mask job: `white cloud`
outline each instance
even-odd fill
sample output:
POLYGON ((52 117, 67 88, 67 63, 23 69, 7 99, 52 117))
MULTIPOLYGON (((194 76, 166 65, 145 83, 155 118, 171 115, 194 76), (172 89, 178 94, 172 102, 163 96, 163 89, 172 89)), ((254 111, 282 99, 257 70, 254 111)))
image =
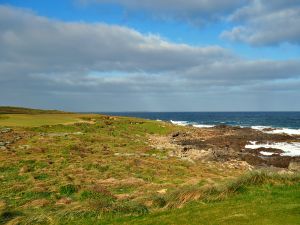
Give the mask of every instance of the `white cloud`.
POLYGON ((255 46, 270 45, 274 45, 286 42, 294 44, 300 44, 300 1, 290 0, 286 1, 280 0, 271 1, 267 0, 255 0, 249 5, 241 8, 231 15, 229 19, 238 24, 230 30, 224 31, 221 35, 221 37, 234 41, 239 41, 248 43, 255 46))
MULTIPOLYGON (((1 86, 0 93, 1 97, 0 104, 27 102, 31 104, 44 104, 42 107, 55 105, 55 98, 63 98, 57 101, 67 105, 76 102, 77 107, 85 106, 91 108, 101 102, 106 110, 130 110, 133 102, 137 103, 135 110, 145 107, 145 102, 151 103, 153 107, 167 107, 171 100, 176 102, 172 107, 183 105, 192 107, 196 104, 205 103, 213 107, 215 103, 201 98, 205 96, 209 99, 218 99, 229 94, 239 93, 241 101, 246 92, 251 90, 257 83, 270 85, 275 85, 277 80, 298 80, 300 75, 300 60, 275 61, 257 60, 250 61, 239 57, 228 50, 217 46, 199 47, 182 44, 177 44, 164 40, 160 37, 149 34, 142 34, 130 28, 101 24, 74 23, 58 21, 38 16, 32 12, 10 7, 0 6, 0 78, 1 86), (199 96, 199 103, 193 101, 199 96), (122 101, 115 101, 121 97, 122 101)), ((291 82, 286 82, 282 87, 288 89, 291 82)), ((224 100, 218 100, 220 104, 224 104, 224 100)), ((291 99, 299 97, 297 93, 291 99)))

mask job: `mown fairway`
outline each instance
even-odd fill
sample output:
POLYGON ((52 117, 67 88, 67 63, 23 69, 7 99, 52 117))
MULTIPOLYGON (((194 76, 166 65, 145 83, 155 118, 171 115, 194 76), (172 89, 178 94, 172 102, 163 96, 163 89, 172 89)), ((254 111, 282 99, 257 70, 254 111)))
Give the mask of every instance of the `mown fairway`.
POLYGON ((65 124, 78 122, 83 121, 78 117, 81 117, 75 114, 38 114, 34 115, 26 114, 4 114, 0 115, 0 126, 4 126, 13 127, 17 126, 20 127, 35 127, 45 125, 65 124))

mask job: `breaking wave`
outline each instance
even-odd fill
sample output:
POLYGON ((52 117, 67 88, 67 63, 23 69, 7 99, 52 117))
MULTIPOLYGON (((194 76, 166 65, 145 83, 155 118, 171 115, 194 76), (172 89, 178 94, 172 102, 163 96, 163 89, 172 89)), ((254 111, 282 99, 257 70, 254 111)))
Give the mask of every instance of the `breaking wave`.
MULTIPOLYGON (((249 145, 248 143, 245 147, 245 148, 252 149, 266 148, 279 149, 283 151, 284 153, 279 154, 282 156, 300 156, 300 142, 294 142, 290 143, 284 142, 278 142, 262 144, 257 144, 257 142, 255 141, 251 141, 249 145)), ((260 153, 267 156, 270 155, 274 154, 273 153, 262 151, 260 153)))

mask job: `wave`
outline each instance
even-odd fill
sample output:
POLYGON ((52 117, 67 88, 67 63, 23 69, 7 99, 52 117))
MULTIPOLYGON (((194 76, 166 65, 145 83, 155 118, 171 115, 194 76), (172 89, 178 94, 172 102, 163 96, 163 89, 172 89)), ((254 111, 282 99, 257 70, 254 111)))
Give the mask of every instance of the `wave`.
POLYGON ((193 126, 193 127, 200 128, 211 128, 216 126, 214 125, 210 125, 200 124, 196 124, 194 125, 193 126))
POLYGON ((171 123, 176 125, 183 126, 192 126, 198 128, 211 128, 216 126, 214 125, 204 124, 200 124, 194 123, 187 121, 176 121, 170 120, 171 123))
MULTIPOLYGON (((296 135, 300 135, 300 129, 282 128, 277 128, 270 126, 262 126, 258 125, 256 126, 251 126, 251 128, 257 130, 261 131, 265 133, 272 134, 281 134, 296 135)), ((186 121, 178 121, 170 120, 171 123, 176 125, 183 126, 192 126, 198 128, 211 128, 216 126, 217 125, 209 124, 199 124, 194 122, 186 121)), ((248 126, 244 126, 240 125, 239 127, 244 128, 248 126)))
POLYGON ((253 126, 250 128, 257 130, 259 130, 265 133, 272 134, 281 134, 296 135, 300 135, 300 129, 283 128, 274 128, 270 126, 253 126))
MULTIPOLYGON (((257 142, 255 141, 250 141, 250 144, 248 144, 244 147, 250 149, 268 148, 279 149, 285 152, 280 154, 282 156, 300 156, 300 142, 294 142, 290 143, 284 142, 278 142, 262 144, 257 144, 257 142)), ((261 151, 260 153, 264 155, 272 155, 273 153, 261 151)))
POLYGON ((181 126, 185 126, 189 125, 189 122, 187 121, 176 121, 170 120, 171 123, 177 125, 181 126))

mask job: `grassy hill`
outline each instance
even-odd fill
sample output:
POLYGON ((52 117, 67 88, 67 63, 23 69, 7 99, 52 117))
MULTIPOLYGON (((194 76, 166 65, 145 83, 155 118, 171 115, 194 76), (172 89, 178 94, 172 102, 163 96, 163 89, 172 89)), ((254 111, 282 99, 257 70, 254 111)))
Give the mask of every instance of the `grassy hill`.
POLYGON ((56 114, 5 114, 14 126, 11 130, 3 127, 7 118, 0 119, 0 224, 166 224, 300 224, 300 177, 296 174, 292 175, 286 174, 280 175, 267 172, 254 172, 249 175, 249 171, 221 162, 192 162, 171 156, 169 146, 161 146, 153 145, 153 140, 166 137, 177 131, 189 131, 190 127, 180 127, 164 122, 122 117, 114 117, 102 115, 56 114))
POLYGON ((71 123, 82 122, 81 118, 80 120, 81 115, 55 110, 48 110, 34 109, 18 107, 4 106, 0 106, 0 126, 5 126, 14 127, 19 126, 30 127, 46 125, 65 124, 71 123))
POLYGON ((49 110, 33 109, 20 107, 4 106, 0 106, 0 114, 60 114, 67 113, 62 111, 56 110, 49 110))

